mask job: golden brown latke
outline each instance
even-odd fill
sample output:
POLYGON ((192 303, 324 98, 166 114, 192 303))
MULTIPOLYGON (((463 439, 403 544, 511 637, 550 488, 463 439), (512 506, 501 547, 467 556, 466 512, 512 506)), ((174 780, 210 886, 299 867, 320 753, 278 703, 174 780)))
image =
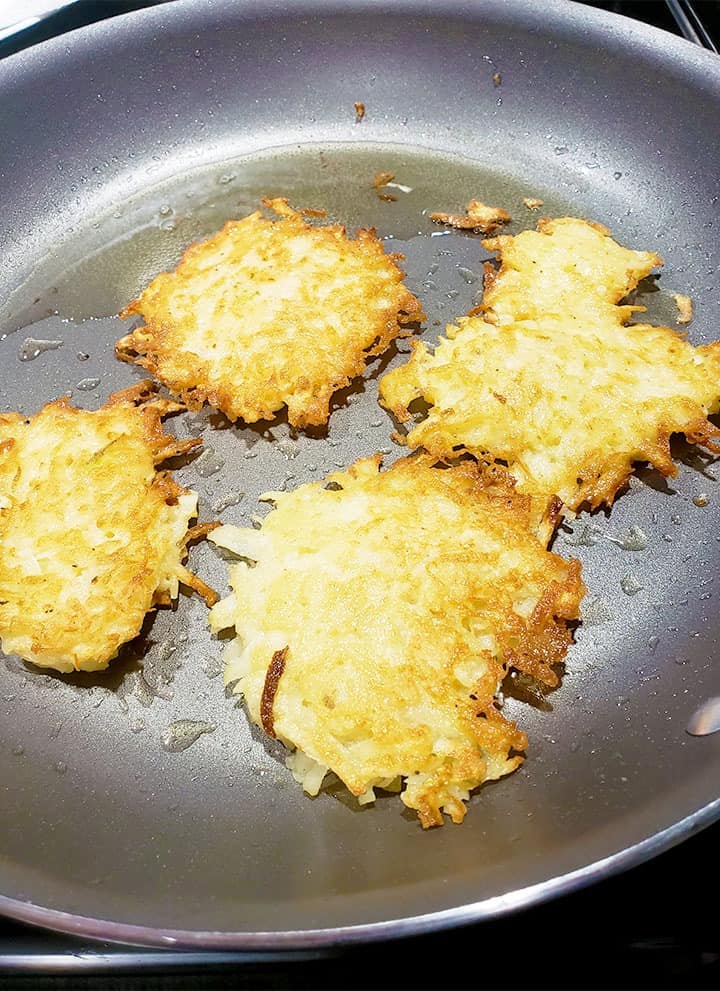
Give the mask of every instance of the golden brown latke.
POLYGON ((269 221, 259 211, 239 221, 231 221, 216 235, 189 248, 174 272, 160 274, 121 315, 141 314, 146 324, 117 342, 118 357, 142 365, 193 409, 207 401, 231 418, 252 422, 269 418, 287 405, 290 424, 300 427, 327 423, 331 396, 363 372, 369 357, 384 352, 395 338, 408 335, 407 324, 423 319, 421 305, 403 284, 403 274, 397 264, 402 256, 386 254, 373 230, 360 230, 352 240, 340 225, 312 226, 282 198, 263 201, 282 219, 269 221))
POLYGON ((217 631, 235 626, 237 637, 228 648, 226 678, 244 698, 252 720, 294 750, 287 763, 308 792, 317 794, 328 771, 333 771, 362 803, 373 801, 375 787, 399 791, 425 827, 442 824, 442 810, 461 823, 470 791, 486 780, 498 778, 517 768, 527 739, 496 707, 496 692, 510 665, 553 685, 557 680, 551 667, 562 659, 572 638, 566 623, 577 617, 583 590, 579 562, 559 559, 529 531, 534 511, 529 497, 518 494, 505 472, 483 472, 469 459, 447 468, 427 456, 404 458, 382 473, 379 455, 291 492, 267 494, 276 505, 259 530, 223 526, 209 538, 245 559, 231 568, 232 593, 211 610, 210 625, 217 631))
POLYGON ((181 441, 163 432, 161 418, 179 405, 154 396, 153 383, 142 383, 112 396, 106 405, 93 412, 76 409, 64 398, 52 402, 29 420, 16 413, 0 416, 0 632, 3 650, 45 667, 63 671, 103 669, 123 644, 138 635, 146 613, 157 604, 169 604, 177 595, 179 581, 196 589, 211 606, 217 597, 207 586, 183 567, 190 519, 196 515, 197 494, 179 487, 168 472, 156 472, 156 464, 196 446, 200 440, 181 441))
POLYGON ((418 343, 409 362, 385 376, 380 383, 381 402, 403 421, 410 420, 412 403, 421 397, 430 407, 427 417, 411 429, 406 440, 410 447, 423 447, 436 456, 449 456, 465 450, 482 461, 507 463, 520 491, 557 496, 573 511, 585 502, 592 507, 611 503, 639 460, 649 462, 667 476, 677 473, 668 448, 671 434, 678 433, 715 451, 719 430, 706 419, 720 408, 720 342, 694 348, 672 328, 627 323, 637 306, 617 305, 662 260, 654 253, 629 250, 618 245, 604 227, 572 218, 539 221, 538 229, 482 242, 501 256, 501 271, 488 282, 480 315, 464 317, 449 327, 432 355, 423 343, 418 343))

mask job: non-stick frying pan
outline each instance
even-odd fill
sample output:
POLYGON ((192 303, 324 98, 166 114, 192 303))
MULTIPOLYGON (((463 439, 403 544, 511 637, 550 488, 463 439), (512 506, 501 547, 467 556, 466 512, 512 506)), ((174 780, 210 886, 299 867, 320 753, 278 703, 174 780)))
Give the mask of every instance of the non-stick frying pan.
MULTIPOLYGON (((546 215, 570 213, 603 222, 627 245, 661 252, 666 268, 638 294, 654 320, 675 321, 672 293, 690 293, 696 305, 689 338, 696 343, 719 337, 718 135, 720 67, 715 58, 661 32, 569 3, 432 1, 187 2, 181 0, 80 30, 0 63, 0 408, 28 411, 71 389, 75 402, 92 407, 138 374, 112 357, 122 324, 114 315, 157 272, 173 264, 186 244, 255 207, 261 195, 287 194, 297 206, 320 207, 352 227, 371 224, 407 257, 408 283, 425 301, 428 339, 476 302, 484 253, 476 237, 443 231, 428 221, 424 211, 459 209, 472 195, 511 210, 515 231, 536 222, 522 198, 541 197, 546 215), (379 169, 396 174, 396 202, 381 201, 370 186, 379 169), (366 118, 357 123, 354 103, 365 103, 366 118)), ((249 728, 244 712, 221 690, 220 647, 207 633, 203 603, 184 596, 175 611, 161 611, 105 674, 68 677, 39 672, 10 657, 0 664, 0 909, 19 919, 97 936, 145 943, 285 947, 368 939, 480 919, 568 890, 653 855, 718 817, 720 736, 690 737, 685 728, 696 707, 720 692, 720 668, 716 662, 720 495, 715 466, 688 446, 677 445, 680 475, 666 482, 644 468, 610 513, 586 516, 555 539, 556 551, 581 556, 590 593, 561 687, 543 704, 510 696, 506 708, 529 732, 528 761, 518 773, 475 794, 465 823, 424 833, 391 795, 361 811, 340 793, 307 799, 289 776, 278 750, 249 728)), ((180 481, 199 489, 203 517, 250 524, 261 490, 295 485, 381 448, 395 458, 391 422, 375 403, 377 375, 403 353, 371 366, 363 382, 340 395, 327 432, 294 439, 282 419, 256 428, 232 427, 211 414, 184 414, 173 421, 182 435, 202 432, 209 453, 178 467, 180 481)), ((209 546, 193 551, 193 566, 222 591, 227 566, 209 546)))

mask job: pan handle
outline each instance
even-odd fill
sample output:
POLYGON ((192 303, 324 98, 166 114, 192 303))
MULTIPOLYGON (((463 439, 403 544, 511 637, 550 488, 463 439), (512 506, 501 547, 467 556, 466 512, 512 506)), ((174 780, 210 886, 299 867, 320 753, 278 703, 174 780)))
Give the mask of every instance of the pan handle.
POLYGON ((684 37, 688 40, 718 55, 718 49, 716 45, 699 16, 696 9, 691 0, 666 0, 667 5, 684 37))

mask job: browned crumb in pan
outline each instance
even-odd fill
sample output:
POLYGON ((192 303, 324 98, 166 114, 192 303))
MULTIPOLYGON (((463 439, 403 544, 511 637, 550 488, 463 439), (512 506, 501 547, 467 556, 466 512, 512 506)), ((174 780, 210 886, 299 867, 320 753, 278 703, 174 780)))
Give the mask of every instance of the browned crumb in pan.
POLYGON ((480 233, 491 234, 512 220, 511 215, 501 208, 489 206, 478 200, 472 199, 467 205, 465 215, 440 212, 434 212, 430 214, 430 220, 460 229, 473 230, 480 233))
POLYGON ((355 110, 356 119, 356 123, 360 123, 364 119, 366 111, 365 108, 365 104, 362 102, 355 102, 354 106, 355 110))
POLYGON ((676 304, 678 311, 677 323, 683 325, 691 323, 693 316, 693 305, 692 300, 688 295, 680 294, 675 294, 673 298, 676 304))
POLYGON ((543 206, 543 200, 537 197, 527 197, 523 199, 523 203, 526 208, 530 210, 536 210, 543 206))
POLYGON ((385 187, 390 183, 394 181, 394 173, 387 171, 379 171, 375 176, 373 180, 373 187, 379 199, 389 202, 395 202, 397 197, 387 192, 385 187))

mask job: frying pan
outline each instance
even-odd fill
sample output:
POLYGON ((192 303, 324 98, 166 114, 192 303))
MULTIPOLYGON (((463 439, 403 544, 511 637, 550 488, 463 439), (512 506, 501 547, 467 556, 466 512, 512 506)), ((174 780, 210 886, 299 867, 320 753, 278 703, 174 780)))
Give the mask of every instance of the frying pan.
MULTIPOLYGON (((138 375, 112 358, 120 308, 192 241, 256 206, 261 195, 285 194, 298 206, 321 207, 351 227, 373 224, 391 248, 405 252, 408 283, 425 303, 427 340, 476 301, 484 252, 477 238, 433 227, 424 211, 458 209, 473 195, 511 210, 514 232, 535 223, 522 198, 540 196, 546 215, 569 213, 604 222, 622 243, 662 253, 666 268, 638 294, 654 320, 674 321, 673 292, 689 293, 695 302, 694 344, 718 337, 717 146, 720 70, 715 58, 659 31, 570 3, 421 1, 184 2, 180 0, 79 30, 0 63, 1 287, 0 387, 2 408, 32 412, 62 392, 91 408, 138 375), (380 201, 370 186, 378 170, 394 171, 397 201, 380 201), (354 102, 365 103, 365 119, 356 122, 354 102)), ((678 444, 679 476, 666 482, 644 468, 610 513, 586 516, 554 542, 557 552, 581 557, 590 594, 560 688, 543 704, 508 696, 506 710, 529 734, 528 760, 516 775, 478 790, 464 825, 423 832, 393 796, 360 810, 339 792, 308 800, 290 778, 278 749, 256 734, 219 679, 221 645, 207 633, 205 606, 190 596, 156 615, 105 674, 64 676, 42 673, 8 657, 0 665, 0 909, 12 917, 70 932, 137 943, 281 948, 344 943, 426 930, 494 916, 590 882, 651 856, 711 822, 719 814, 720 736, 690 737, 685 728, 695 709, 720 691, 716 659, 720 492, 711 461, 678 444)), ((338 396, 328 431, 294 438, 283 419, 249 429, 206 413, 180 415, 173 423, 181 436, 202 433, 209 452, 177 466, 177 478, 200 491, 202 516, 250 525, 260 491, 299 484, 379 449, 392 461, 391 423, 376 403, 376 377, 405 356, 400 351, 371 366, 362 381, 338 396)), ((227 566, 211 548, 193 550, 192 565, 222 592, 227 566)))

